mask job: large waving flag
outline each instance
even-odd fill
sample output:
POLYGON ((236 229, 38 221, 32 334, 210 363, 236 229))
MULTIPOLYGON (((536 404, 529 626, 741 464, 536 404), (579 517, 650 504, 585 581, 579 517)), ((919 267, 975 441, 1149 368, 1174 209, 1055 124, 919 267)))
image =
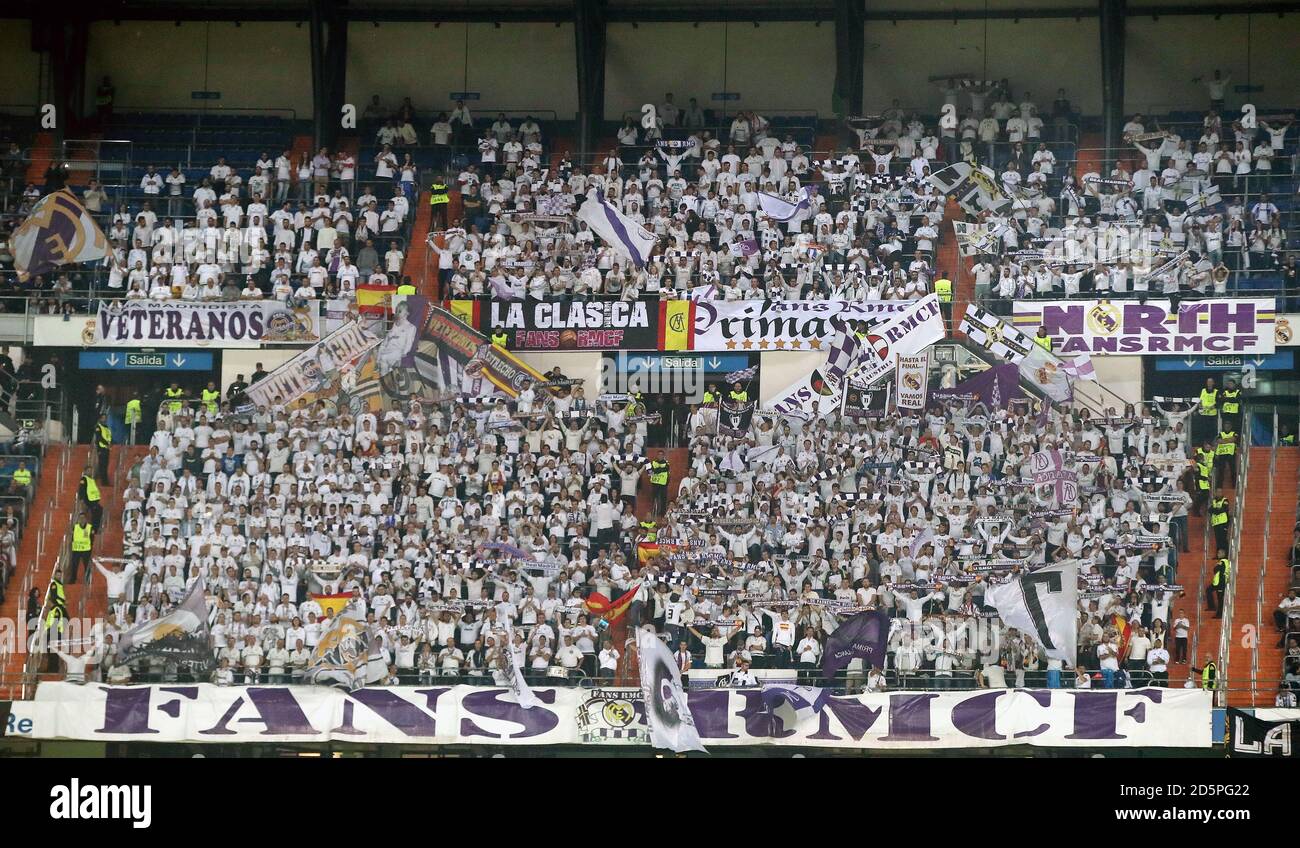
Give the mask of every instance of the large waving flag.
POLYGON ((793 203, 778 196, 758 191, 759 206, 763 213, 773 220, 782 223, 797 223, 811 216, 811 199, 816 193, 816 188, 812 186, 805 186, 802 191, 800 199, 793 203))
POLYGON ((832 679, 837 672, 846 667, 855 658, 862 658, 866 667, 885 667, 887 644, 890 628, 889 616, 883 610, 877 609, 858 613, 841 624, 828 638, 823 660, 823 674, 826 679, 832 679))
POLYGON ((525 679, 522 668, 515 662, 513 649, 514 641, 513 629, 508 617, 505 622, 506 636, 505 645, 500 654, 503 664, 503 672, 506 678, 508 687, 518 703, 525 709, 532 709, 540 703, 537 697, 525 679))
POLYGON ((370 626, 358 616, 355 607, 350 606, 335 619, 333 626, 322 634, 304 673, 304 682, 341 687, 353 690, 382 679, 387 672, 379 648, 379 641, 370 626))
POLYGON ((680 670, 667 646, 651 631, 637 629, 637 646, 640 669, 640 678, 651 742, 655 747, 670 749, 678 753, 689 751, 706 751, 699 737, 682 683, 680 670))
POLYGON ((142 657, 160 657, 169 662, 184 662, 206 667, 212 664, 213 655, 209 646, 208 614, 203 581, 197 580, 191 587, 187 596, 175 610, 160 618, 140 623, 121 635, 118 641, 118 661, 124 663, 142 657))
POLYGON ((25 281, 31 276, 45 273, 65 264, 98 260, 107 255, 107 244, 105 236, 80 201, 67 189, 51 193, 37 202, 31 214, 12 235, 12 246, 15 265, 20 280, 25 281))
POLYGON ((995 608, 1000 618, 1009 626, 1029 635, 1042 646, 1047 656, 1059 659, 1073 667, 1077 653, 1077 631, 1078 565, 1077 561, 1042 568, 1003 584, 990 586, 985 593, 985 604, 995 608))
POLYGON ((648 262, 657 240, 655 235, 608 203, 600 190, 592 189, 587 193, 587 198, 577 211, 576 216, 579 220, 586 222, 592 231, 617 252, 627 258, 638 268, 643 268, 648 262))

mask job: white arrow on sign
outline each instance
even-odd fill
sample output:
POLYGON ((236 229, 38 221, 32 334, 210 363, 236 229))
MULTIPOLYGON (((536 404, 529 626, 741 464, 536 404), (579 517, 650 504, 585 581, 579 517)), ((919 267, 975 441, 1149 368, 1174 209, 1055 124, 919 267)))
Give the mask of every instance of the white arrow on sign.
POLYGON ((186 361, 179 353, 173 357, 173 363, 176 367, 180 367, 184 365, 186 361))
POLYGON ((1188 358, 1183 360, 1183 364, 1190 368, 1195 366, 1196 362, 1195 358, 1188 358))
POLYGON ((1265 361, 1264 357, 1256 357, 1252 359, 1253 364, 1257 367, 1262 367, 1265 361))
POLYGON ((710 367, 715 369, 719 367, 722 362, 715 356, 710 359, 709 362, 710 367))
POLYGON ((110 356, 106 359, 106 363, 111 367, 115 367, 119 363, 119 359, 117 358, 116 354, 110 354, 110 356))

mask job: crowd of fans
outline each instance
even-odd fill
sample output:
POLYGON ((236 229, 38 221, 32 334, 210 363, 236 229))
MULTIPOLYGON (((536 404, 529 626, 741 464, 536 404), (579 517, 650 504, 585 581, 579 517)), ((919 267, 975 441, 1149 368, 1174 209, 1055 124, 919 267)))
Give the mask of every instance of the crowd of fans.
POLYGON ((124 493, 126 573, 101 565, 110 601, 101 666, 109 680, 154 679, 177 671, 146 660, 132 669, 115 661, 114 642, 130 625, 169 613, 196 580, 203 582, 211 613, 212 651, 226 681, 288 680, 303 667, 332 618, 312 594, 349 594, 382 635, 393 681, 412 682, 433 676, 485 681, 499 675, 507 625, 512 625, 517 660, 534 682, 614 677, 624 648, 584 602, 592 592, 615 599, 634 589, 628 622, 653 625, 668 638, 687 672, 744 684, 774 668, 813 682, 828 635, 846 615, 867 608, 885 608, 894 621, 888 667, 849 672, 856 686, 1122 685, 1150 680, 1166 684, 1168 663, 1186 659, 1189 622, 1177 568, 1189 511, 1187 410, 1139 407, 1097 419, 1084 412, 982 409, 954 403, 873 420, 831 416, 808 422, 759 416, 744 439, 717 436, 717 407, 693 407, 687 465, 647 517, 642 482, 666 456, 645 446, 645 421, 627 422, 634 408, 584 400, 581 389, 529 389, 515 401, 412 400, 404 409, 353 417, 323 401, 303 410, 259 409, 247 416, 164 404, 149 452, 124 493), (1081 561, 1079 675, 1066 674, 1025 636, 1002 626, 982 601, 986 586, 1026 567, 1069 559, 1081 561), (1046 515, 1027 482, 1029 454, 1052 445, 1066 450, 1083 492, 1078 510, 1046 515))

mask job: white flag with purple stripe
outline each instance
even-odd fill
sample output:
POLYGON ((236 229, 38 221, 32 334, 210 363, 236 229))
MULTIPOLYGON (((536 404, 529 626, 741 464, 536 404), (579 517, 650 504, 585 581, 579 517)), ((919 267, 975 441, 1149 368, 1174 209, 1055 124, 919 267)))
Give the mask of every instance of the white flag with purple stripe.
POLYGON ((758 198, 761 211, 771 219, 783 223, 797 223, 811 216, 811 199, 816 192, 815 187, 805 186, 802 191, 800 198, 797 202, 791 202, 779 196, 758 191, 758 198))
POLYGON ((602 192, 593 188, 587 193, 587 198, 575 214, 578 219, 587 223, 591 230, 618 253, 628 259, 639 269, 646 265, 657 242, 656 236, 634 220, 622 213, 606 201, 602 192))
POLYGON ((1062 366, 1063 372, 1072 379, 1095 381, 1097 380, 1095 368, 1089 355, 1084 353, 1070 360, 1064 360, 1062 366))

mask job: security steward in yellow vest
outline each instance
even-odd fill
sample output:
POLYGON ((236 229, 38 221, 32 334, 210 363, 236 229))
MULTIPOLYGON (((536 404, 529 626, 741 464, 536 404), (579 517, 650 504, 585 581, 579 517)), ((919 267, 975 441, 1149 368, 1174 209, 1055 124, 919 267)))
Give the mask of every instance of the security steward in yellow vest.
POLYGON ((715 404, 718 402, 719 396, 718 390, 715 384, 708 384, 703 396, 703 404, 715 404))
POLYGON ((403 278, 403 282, 398 285, 395 293, 399 295, 405 295, 409 296, 418 294, 417 289, 408 276, 403 278))
POLYGON ((32 480, 32 473, 26 466, 25 461, 20 461, 18 469, 15 469, 11 476, 12 481, 15 487, 21 490, 28 488, 31 484, 32 480))
POLYGON ((490 340, 493 345, 505 349, 508 342, 508 334, 502 329, 491 334, 490 340))
POLYGON ((667 508, 670 465, 667 459, 667 451, 660 451, 659 457, 650 462, 650 481, 652 485, 654 514, 658 516, 664 515, 667 508))
POLYGON ((734 405, 742 405, 748 402, 748 392, 743 388, 738 387, 730 391, 728 395, 728 400, 734 405))
POLYGON ((1196 449, 1196 488, 1193 513, 1201 516, 1208 502, 1212 485, 1213 465, 1215 454, 1213 447, 1207 442, 1204 446, 1196 449))
POLYGON ((174 380, 164 393, 168 401, 167 404, 168 412, 172 415, 176 415, 182 410, 185 393, 174 380))
POLYGON ((219 410, 221 393, 213 381, 209 381, 208 386, 201 391, 201 398, 208 415, 214 417, 218 414, 219 410))
POLYGON ((100 487, 88 467, 79 484, 79 496, 89 509, 92 519, 92 523, 97 529, 100 524, 103 509, 101 501, 100 487))
POLYGON ((71 561, 68 580, 73 583, 77 582, 79 569, 84 563, 86 579, 90 578, 91 564, 91 552, 95 528, 91 521, 89 514, 83 511, 80 519, 72 528, 71 561))
POLYGON ((133 398, 125 404, 124 418, 124 422, 129 430, 134 425, 139 425, 142 421, 142 404, 139 398, 133 398))
POLYGON ((1220 547, 1217 552, 1217 558, 1215 562, 1210 583, 1207 587, 1206 596, 1207 610, 1215 612, 1217 618, 1222 618, 1223 599, 1231 577, 1232 563, 1227 557, 1224 549, 1220 547))
POLYGON ((94 436, 97 461, 97 471, 96 478, 105 480, 105 485, 109 485, 108 471, 112 442, 112 434, 107 422, 107 415, 101 415, 97 422, 94 436))
POLYGON ((1213 660, 1211 655, 1207 654, 1206 660, 1203 666, 1199 668, 1193 667, 1191 671, 1201 674, 1201 689, 1208 691, 1212 691, 1216 689, 1217 685, 1217 665, 1213 660))
POLYGON ((1220 391, 1219 402, 1221 421, 1221 426, 1228 427, 1235 429, 1240 426, 1242 392, 1236 378, 1230 377, 1225 380, 1225 387, 1220 391))
MULTIPOLYGON (((44 625, 47 630, 47 636, 56 633, 62 634, 64 627, 64 621, 67 617, 66 604, 66 594, 63 582, 57 574, 51 580, 47 592, 45 603, 47 611, 44 625)), ((57 657, 51 653, 55 665, 58 661, 57 657)))
POLYGON ((430 200, 433 226, 439 229, 446 229, 447 211, 450 199, 447 184, 441 179, 437 179, 430 186, 430 200))
POLYGON ((657 523, 653 520, 648 519, 639 522, 639 526, 642 532, 642 541, 653 543, 657 541, 657 523))
POLYGON ((1227 499, 1223 497, 1216 497, 1211 501, 1210 510, 1210 523, 1216 538, 1216 547, 1226 550, 1228 546, 1228 535, 1230 520, 1229 507, 1227 499))
POLYGON ((1053 340, 1047 332, 1044 326, 1040 326, 1033 340, 1038 345, 1049 352, 1053 352, 1053 340))
POLYGON ((934 291, 941 304, 951 304, 953 295, 953 282, 944 276, 934 281, 934 291))
POLYGON ((1215 386, 1213 378, 1207 378, 1205 387, 1199 394, 1199 404, 1193 419, 1193 440, 1209 439, 1215 431, 1216 421, 1219 411, 1219 392, 1215 386))
POLYGON ((1219 472, 1218 480, 1220 486, 1230 485, 1235 487, 1236 481, 1237 447, 1238 435, 1236 431, 1225 422, 1225 427, 1219 433, 1215 449, 1215 464, 1219 472), (1227 477, 1231 477, 1231 482, 1228 481, 1227 477))

